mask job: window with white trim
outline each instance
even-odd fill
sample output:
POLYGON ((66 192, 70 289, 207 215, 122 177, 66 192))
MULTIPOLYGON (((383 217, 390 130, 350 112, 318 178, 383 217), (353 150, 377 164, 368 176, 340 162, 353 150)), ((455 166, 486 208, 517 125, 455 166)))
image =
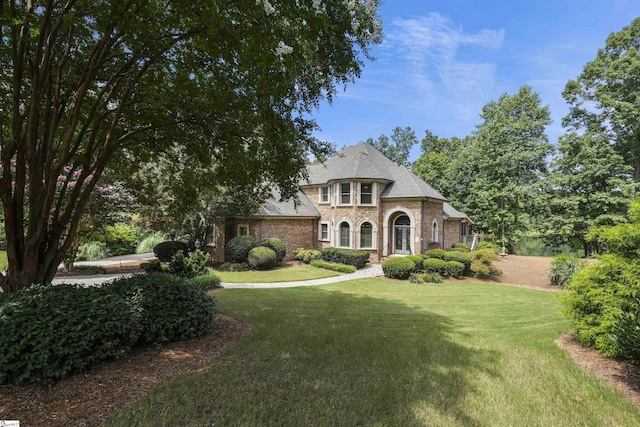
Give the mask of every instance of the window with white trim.
POLYGON ((339 246, 347 248, 351 247, 351 232, 350 225, 347 221, 342 221, 339 226, 339 246))
POLYGON ((351 205, 352 203, 351 196, 352 198, 352 192, 351 183, 340 183, 338 184, 339 190, 339 197, 340 205, 351 205))
POLYGON ((360 225, 359 236, 359 248, 366 249, 374 249, 374 229, 372 223, 368 222, 364 222, 360 225))
POLYGON ((249 235, 249 225, 247 224, 239 224, 237 228, 237 234, 238 236, 242 236, 249 235))
POLYGON ((329 223, 327 222, 320 222, 319 227, 319 235, 318 237, 320 241, 329 241, 329 223))
POLYGON ((324 187, 320 187, 319 198, 320 198, 319 202, 323 204, 327 204, 330 203, 330 189, 329 185, 324 187))
POLYGON ((437 220, 434 219, 432 225, 432 236, 431 241, 436 243, 439 242, 438 224, 437 220))
POLYGON ((373 191, 374 185, 373 183, 360 183, 359 194, 359 200, 361 205, 374 205, 373 191))
POLYGON ((205 243, 204 241, 205 246, 214 247, 216 247, 216 227, 212 225, 210 225, 206 227, 205 236, 205 243))

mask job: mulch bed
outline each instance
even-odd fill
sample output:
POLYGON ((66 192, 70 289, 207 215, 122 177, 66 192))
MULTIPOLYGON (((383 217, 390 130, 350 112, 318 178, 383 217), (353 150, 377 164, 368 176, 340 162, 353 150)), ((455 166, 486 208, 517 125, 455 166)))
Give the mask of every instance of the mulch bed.
POLYGON ((216 331, 199 339, 168 344, 160 348, 149 349, 129 357, 104 364, 91 371, 79 374, 48 387, 32 385, 28 386, 9 385, 0 387, 0 420, 19 420, 22 427, 37 426, 94 426, 101 425, 127 406, 134 403, 157 386, 216 363, 225 352, 248 333, 249 328, 233 318, 218 314, 216 331))

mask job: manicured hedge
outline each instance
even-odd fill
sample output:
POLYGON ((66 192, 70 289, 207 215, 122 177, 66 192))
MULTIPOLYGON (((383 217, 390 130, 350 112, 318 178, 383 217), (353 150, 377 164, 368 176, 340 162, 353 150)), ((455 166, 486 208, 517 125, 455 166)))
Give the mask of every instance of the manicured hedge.
POLYGON ((179 241, 167 241, 158 244, 152 249, 156 257, 162 262, 170 262, 177 252, 183 251, 183 254, 187 254, 189 249, 187 244, 183 242, 179 241))
POLYGON ((336 248, 326 248, 321 250, 321 258, 326 261, 333 262, 355 266, 358 269, 364 268, 369 261, 370 256, 369 252, 359 250, 336 248))
POLYGON ((389 278, 395 279, 406 280, 411 275, 415 268, 415 263, 411 260, 405 257, 391 257, 386 260, 382 263, 382 267, 384 275, 389 278))
POLYGON ((470 252, 470 246, 466 244, 462 243, 456 243, 452 245, 451 251, 467 252, 470 252))
POLYGON ((448 275, 455 278, 460 278, 464 276, 465 269, 465 265, 463 263, 456 261, 446 261, 446 270, 448 275))
POLYGON ((276 254, 276 265, 280 265, 286 255, 286 245, 282 240, 278 238, 273 237, 265 239, 261 242, 261 246, 263 246, 272 249, 276 254))
POLYGON ((143 274, 121 279, 101 287, 85 287, 81 285, 31 286, 18 292, 0 296, 0 384, 15 383, 49 382, 61 379, 86 369, 101 361, 126 355, 132 347, 144 343, 160 343, 198 337, 213 328, 215 303, 198 285, 164 274, 143 274))
POLYGON ((432 249, 425 252, 425 256, 429 258, 435 258, 439 259, 444 260, 445 255, 446 251, 442 249, 432 249))
POLYGON ((446 261, 436 258, 428 258, 423 261, 423 266, 426 272, 433 273, 437 273, 441 275, 447 275, 447 266, 446 261))
POLYGON ((276 265, 277 256, 275 251, 273 249, 263 246, 258 246, 249 250, 248 259, 249 265, 253 268, 257 270, 268 270, 273 269, 276 265))
POLYGON ((251 236, 246 235, 244 236, 236 236, 228 241, 225 250, 225 261, 232 263, 241 263, 248 262, 249 251, 257 245, 255 238, 251 236))
POLYGON ((317 259, 321 259, 321 252, 317 250, 299 248, 293 251, 294 259, 304 262, 304 263, 308 264, 312 261, 317 259))
POLYGON ((310 264, 315 267, 321 268, 343 273, 352 273, 358 270, 354 267, 355 266, 326 261, 318 259, 316 260, 312 260, 310 264))
POLYGON ((465 273, 470 271, 472 260, 471 255, 467 253, 454 251, 452 252, 450 251, 445 253, 444 260, 448 262, 451 261, 455 261, 464 264, 465 269, 465 273))

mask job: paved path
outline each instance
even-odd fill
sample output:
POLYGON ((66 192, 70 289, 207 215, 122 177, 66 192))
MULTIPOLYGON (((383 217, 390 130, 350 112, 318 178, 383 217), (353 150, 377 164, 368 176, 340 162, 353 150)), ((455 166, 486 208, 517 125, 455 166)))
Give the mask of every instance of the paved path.
MULTIPOLYGON (((378 277, 383 276, 382 267, 378 264, 373 264, 368 266, 353 273, 326 278, 312 280, 274 283, 222 283, 222 287, 227 289, 242 288, 253 288, 257 289, 276 288, 283 288, 305 286, 311 286, 329 284, 364 278, 378 277)), ((101 275, 71 276, 54 278, 52 284, 71 283, 76 283, 83 284, 87 286, 93 286, 101 284, 119 277, 130 275, 131 274, 99 274, 101 275)), ((155 255, 151 254, 140 254, 109 258, 99 260, 78 262, 74 265, 97 265, 101 266, 114 265, 131 261, 153 259, 155 255)))
POLYGON ((222 283, 222 287, 227 289, 246 288, 258 289, 277 288, 282 288, 321 285, 335 283, 364 278, 378 277, 383 276, 382 267, 378 264, 374 264, 368 266, 353 273, 337 276, 312 280, 288 282, 264 283, 222 283))

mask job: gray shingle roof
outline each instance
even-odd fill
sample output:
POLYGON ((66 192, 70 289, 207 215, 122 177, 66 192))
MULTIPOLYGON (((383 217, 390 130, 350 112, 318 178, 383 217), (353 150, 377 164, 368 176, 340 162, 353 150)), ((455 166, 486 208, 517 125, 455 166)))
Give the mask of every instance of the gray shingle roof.
POLYGON ((308 167, 309 176, 308 185, 319 185, 329 183, 330 181, 360 179, 370 179, 389 182, 381 195, 381 199, 400 198, 430 198, 447 201, 446 198, 406 168, 397 165, 370 144, 361 142, 354 146, 346 147, 337 155, 329 159, 323 164, 315 164, 308 167))
POLYGON ((299 189, 298 194, 300 204, 296 210, 293 200, 285 201, 280 201, 280 194, 277 190, 273 190, 273 197, 269 198, 263 203, 260 216, 268 217, 272 216, 285 217, 320 217, 320 213, 306 195, 299 189))
POLYGON ((464 213, 457 210, 452 206, 448 203, 445 202, 443 205, 443 216, 445 220, 450 219, 465 219, 473 224, 473 223, 469 217, 464 213))

